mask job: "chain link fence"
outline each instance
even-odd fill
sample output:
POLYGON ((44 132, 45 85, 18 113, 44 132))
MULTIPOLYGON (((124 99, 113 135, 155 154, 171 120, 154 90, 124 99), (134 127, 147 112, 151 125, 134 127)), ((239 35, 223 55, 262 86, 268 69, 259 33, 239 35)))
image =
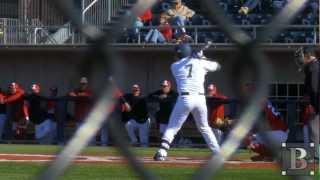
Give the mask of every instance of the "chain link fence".
MULTIPOLYGON (((229 85, 236 89, 240 89, 241 85, 239 78, 249 70, 252 74, 253 79, 256 83, 256 91, 251 96, 249 100, 239 100, 242 108, 239 120, 221 147, 221 153, 214 156, 202 167, 197 170, 192 178, 195 179, 210 179, 215 176, 224 164, 238 148, 241 142, 255 124, 261 111, 260 107, 260 103, 268 94, 268 87, 272 74, 272 68, 259 47, 261 42, 265 42, 268 38, 277 36, 292 19, 304 6, 307 0, 291 0, 287 5, 274 19, 274 20, 261 31, 257 32, 256 39, 253 39, 238 27, 234 26, 221 9, 217 1, 209 0, 201 0, 202 7, 206 7, 209 15, 209 19, 217 22, 219 27, 230 39, 242 54, 237 59, 236 63, 231 65, 234 69, 230 75, 233 78, 229 85)), ((125 77, 121 72, 122 65, 118 63, 120 57, 110 44, 116 40, 121 34, 121 29, 130 27, 136 16, 155 5, 156 0, 138 0, 131 9, 130 14, 122 16, 118 23, 105 32, 103 32, 97 27, 87 24, 83 24, 83 20, 80 12, 72 1, 68 0, 59 0, 54 1, 65 16, 72 24, 76 28, 92 42, 91 46, 88 51, 88 55, 86 60, 79 69, 79 74, 95 75, 100 70, 116 76, 125 81, 125 77)), ((73 137, 57 157, 37 178, 49 180, 56 179, 63 174, 67 167, 71 164, 73 159, 84 149, 91 139, 106 120, 110 113, 105 110, 112 106, 112 87, 106 84, 101 92, 101 96, 92 109, 84 123, 77 131, 73 137)), ((144 167, 143 163, 138 160, 133 154, 120 133, 115 130, 118 125, 115 121, 109 118, 109 125, 115 128, 110 128, 116 144, 122 154, 127 158, 128 162, 137 173, 141 179, 159 179, 144 167)), ((279 149, 273 146, 274 139, 265 138, 272 149, 275 157, 279 157, 279 149)), ((308 179, 308 177, 292 177, 295 179, 308 179)), ((238 96, 242 97, 240 90, 238 96)))

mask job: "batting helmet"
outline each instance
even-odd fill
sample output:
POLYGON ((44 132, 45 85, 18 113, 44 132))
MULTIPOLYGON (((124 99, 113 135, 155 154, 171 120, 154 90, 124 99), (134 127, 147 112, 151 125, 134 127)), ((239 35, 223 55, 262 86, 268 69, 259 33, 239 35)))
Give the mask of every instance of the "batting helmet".
POLYGON ((184 58, 192 55, 192 49, 190 45, 185 43, 184 44, 180 44, 175 47, 175 51, 178 57, 180 58, 184 58))

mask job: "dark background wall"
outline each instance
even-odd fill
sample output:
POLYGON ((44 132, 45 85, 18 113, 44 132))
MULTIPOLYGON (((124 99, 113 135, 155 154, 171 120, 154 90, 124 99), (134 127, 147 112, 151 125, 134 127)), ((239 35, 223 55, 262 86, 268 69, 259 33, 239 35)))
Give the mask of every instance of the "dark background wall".
MULTIPOLYGON (((87 55, 85 48, 54 48, 36 49, 32 48, 18 49, 7 49, 2 48, 0 51, 0 87, 5 89, 10 82, 15 81, 19 83, 27 89, 31 84, 36 82, 41 84, 44 94, 48 93, 48 88, 52 86, 59 86, 59 94, 63 95, 69 90, 76 86, 81 75, 79 68, 85 57, 88 57, 90 63, 84 68, 97 61, 92 55, 87 55)), ((161 81, 164 79, 174 80, 170 72, 170 65, 173 61, 173 54, 171 50, 154 51, 143 51, 119 50, 118 53, 122 59, 113 62, 118 62, 118 66, 116 78, 119 85, 125 92, 129 91, 132 84, 137 83, 141 85, 143 93, 145 94, 157 89, 161 81)), ((234 69, 233 65, 237 61, 245 64, 245 59, 241 59, 237 51, 233 50, 225 50, 213 51, 206 52, 207 57, 215 59, 222 64, 222 70, 215 73, 210 73, 207 77, 206 85, 210 82, 216 83, 221 91, 232 97, 235 90, 230 87, 231 82, 232 83, 230 74, 234 69)), ((303 74, 299 73, 292 59, 292 51, 285 50, 281 51, 267 51, 265 52, 269 58, 269 62, 273 65, 274 69, 272 82, 303 82, 303 74)), ((91 84, 96 87, 106 82, 108 73, 100 66, 94 70, 100 69, 98 75, 90 78, 91 84)), ((243 78, 237 75, 237 81, 249 81, 253 79, 248 72, 243 78)), ((239 69, 239 66, 234 67, 239 69)), ((250 70, 245 71, 250 72, 250 70)))

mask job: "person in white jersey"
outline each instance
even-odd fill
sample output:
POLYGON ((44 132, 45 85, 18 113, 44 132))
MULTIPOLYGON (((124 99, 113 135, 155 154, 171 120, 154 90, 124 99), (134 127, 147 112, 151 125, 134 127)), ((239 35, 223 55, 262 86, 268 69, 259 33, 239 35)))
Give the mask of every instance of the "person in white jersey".
POLYGON ((193 115, 198 129, 204 138, 208 146, 214 155, 221 150, 217 141, 217 140, 208 124, 208 120, 205 94, 204 87, 205 75, 209 72, 213 72, 218 70, 222 67, 216 62, 206 60, 202 55, 202 51, 198 53, 192 53, 192 50, 189 44, 180 44, 175 47, 175 52, 178 60, 171 65, 171 71, 175 79, 179 96, 170 117, 167 128, 163 135, 160 147, 154 156, 154 161, 162 161, 166 160, 167 154, 171 143, 190 113, 193 115))

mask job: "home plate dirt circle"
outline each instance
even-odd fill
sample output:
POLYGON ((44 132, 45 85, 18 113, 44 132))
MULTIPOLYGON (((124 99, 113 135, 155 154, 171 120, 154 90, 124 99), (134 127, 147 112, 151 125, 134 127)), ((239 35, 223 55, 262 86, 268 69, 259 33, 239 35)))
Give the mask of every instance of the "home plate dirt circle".
MULTIPOLYGON (((152 157, 139 157, 138 159, 142 162, 146 164, 157 164, 165 166, 200 166, 206 163, 209 159, 200 159, 189 157, 170 157, 165 161, 154 161, 152 157)), ((49 162, 55 159, 57 155, 52 155, 30 154, 0 154, 0 162, 49 162)), ((73 163, 103 163, 107 164, 110 163, 126 163, 126 158, 119 156, 76 156, 73 163)), ((278 165, 274 162, 263 162, 241 161, 227 161, 224 166, 225 167, 253 168, 278 168, 278 165)))

